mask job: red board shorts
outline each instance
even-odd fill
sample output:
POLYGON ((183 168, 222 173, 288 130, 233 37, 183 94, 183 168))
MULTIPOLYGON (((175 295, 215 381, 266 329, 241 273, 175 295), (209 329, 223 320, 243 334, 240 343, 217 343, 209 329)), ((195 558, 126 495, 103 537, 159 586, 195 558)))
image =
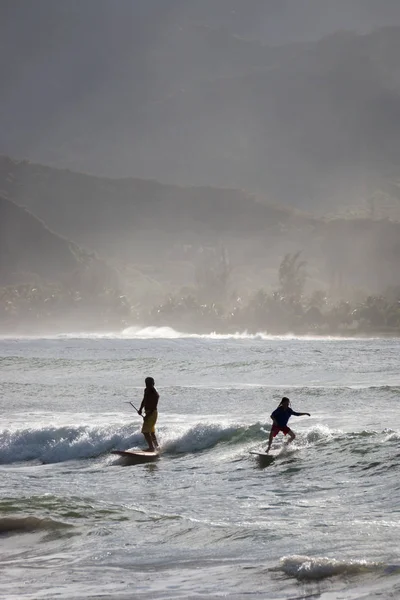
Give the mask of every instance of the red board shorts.
POLYGON ((281 432, 285 435, 286 435, 290 432, 290 428, 286 426, 282 427, 276 426, 278 425, 273 424, 271 429, 273 437, 277 437, 275 436, 280 432, 281 432))

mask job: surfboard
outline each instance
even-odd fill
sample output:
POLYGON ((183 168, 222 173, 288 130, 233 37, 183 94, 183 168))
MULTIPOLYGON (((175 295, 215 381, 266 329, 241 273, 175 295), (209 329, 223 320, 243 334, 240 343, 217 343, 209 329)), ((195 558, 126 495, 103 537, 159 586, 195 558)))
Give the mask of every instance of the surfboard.
POLYGON ((250 454, 257 456, 259 460, 263 461, 264 462, 273 462, 275 459, 277 455, 274 453, 268 453, 268 454, 264 451, 250 451, 250 454))
POLYGON ((115 450, 111 451, 111 453, 130 460, 132 462, 140 463, 141 462, 150 462, 158 459, 160 455, 158 451, 147 451, 135 449, 130 449, 126 450, 115 450))

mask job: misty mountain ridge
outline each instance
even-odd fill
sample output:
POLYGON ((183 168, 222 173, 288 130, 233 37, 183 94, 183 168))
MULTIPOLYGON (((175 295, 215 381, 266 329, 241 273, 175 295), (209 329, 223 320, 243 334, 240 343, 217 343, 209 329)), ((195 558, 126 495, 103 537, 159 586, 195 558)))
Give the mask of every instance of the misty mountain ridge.
MULTIPOLYGON (((355 289, 380 292, 400 280, 400 223, 373 219, 342 219, 322 220, 295 210, 260 202, 252 195, 240 190, 205 187, 179 187, 138 179, 117 180, 98 177, 0 157, 0 188, 9 199, 27 208, 59 234, 111 262, 119 273, 118 286, 137 295, 149 293, 153 301, 171 291, 196 284, 196 270, 218 259, 221 251, 226 252, 232 269, 232 284, 239 294, 249 294, 260 287, 270 288, 275 285, 278 267, 285 254, 300 252, 308 264, 311 286, 330 290, 339 298, 355 289)), ((18 237, 16 243, 22 254, 31 251, 18 237)), ((53 258, 49 254, 43 264, 53 258)))
POLYGON ((88 282, 95 272, 104 283, 118 285, 118 280, 116 272, 92 252, 87 251, 73 242, 53 232, 39 219, 24 207, 18 206, 13 202, 0 194, 0 286, 32 282, 63 282, 67 285, 72 282, 71 276, 88 282))
MULTIPOLYGON (((36 55, 29 70, 3 92, 2 151, 52 164, 108 176, 154 178, 170 184, 220 186, 245 189, 258 193, 272 201, 322 213, 335 213, 335 207, 366 204, 388 181, 398 181, 400 94, 399 56, 400 46, 400 28, 396 26, 383 28, 368 34, 337 33, 316 42, 301 42, 274 47, 236 37, 227 31, 192 22, 172 22, 167 26, 157 28, 157 38, 150 38, 139 61, 137 52, 143 37, 129 42, 129 26, 120 31, 119 39, 106 44, 99 36, 108 34, 104 29, 92 30, 90 47, 79 28, 74 39, 73 68, 61 69, 56 60, 45 63, 36 55), (42 84, 44 67, 50 85, 44 90, 42 84)), ((56 53, 70 48, 63 36, 56 53)), ((3 81, 10 83, 11 70, 7 66, 3 81)), ((28 61, 22 51, 15 60, 28 61)), ((62 66, 68 60, 64 52, 62 66)))
POLYGON ((52 232, 38 219, 24 208, 18 206, 4 197, 0 195, 0 280, 2 285, 16 282, 19 277, 35 275, 49 279, 62 277, 66 272, 70 272, 77 268, 79 262, 77 257, 74 253, 72 244, 52 232))
POLYGON ((224 188, 177 186, 162 184, 156 181, 135 178, 117 179, 93 176, 87 174, 49 167, 24 160, 20 161, 0 155, 0 191, 19 205, 26 207, 46 223, 53 230, 85 247, 95 250, 105 257, 125 259, 129 262, 140 260, 154 262, 160 260, 160 248, 163 255, 166 249, 174 245, 215 246, 226 240, 252 240, 263 239, 267 231, 274 238, 285 232, 306 231, 315 226, 316 219, 293 209, 261 202, 253 195, 241 190, 224 188))

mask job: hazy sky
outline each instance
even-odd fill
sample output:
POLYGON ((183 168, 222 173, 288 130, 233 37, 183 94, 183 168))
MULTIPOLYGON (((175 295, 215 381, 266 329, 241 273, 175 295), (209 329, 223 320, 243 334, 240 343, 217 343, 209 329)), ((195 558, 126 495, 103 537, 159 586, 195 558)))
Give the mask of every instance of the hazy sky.
MULTIPOLYGON (((340 29, 349 29, 363 32, 379 26, 400 23, 400 0, 185 0, 171 1, 165 0, 165 4, 176 15, 180 13, 193 18, 197 18, 226 26, 242 35, 254 37, 271 44, 285 43, 291 41, 315 39, 340 29)), ((147 3, 148 9, 159 4, 158 0, 151 0, 147 3)))
POLYGON ((365 31, 378 26, 400 23, 400 0, 33 0, 2 0, 0 4, 0 17, 1 45, 12 37, 16 45, 25 43, 24 36, 32 37, 54 27, 61 29, 60 17, 70 21, 79 22, 81 26, 91 28, 102 26, 109 34, 118 33, 118 27, 132 26, 138 36, 142 30, 149 35, 156 33, 156 26, 180 19, 194 19, 218 26, 224 26, 239 34, 258 38, 273 44, 302 39, 314 39, 339 29, 350 29, 365 31))
MULTIPOLYGON (((204 162, 208 157, 208 148, 218 147, 224 161, 218 164, 212 159, 213 168, 218 171, 217 184, 243 185, 231 177, 231 169, 224 174, 223 163, 235 171, 230 162, 230 153, 243 145, 238 161, 250 156, 252 138, 260 138, 267 88, 262 80, 224 95, 224 117, 229 114, 230 98, 236 111, 219 134, 214 127, 220 120, 214 109, 220 94, 215 92, 206 109, 187 93, 190 85, 220 79, 224 85, 228 77, 242 76, 242 62, 251 76, 254 61, 257 69, 270 51, 219 33, 210 38, 191 24, 198 23, 273 45, 316 39, 339 30, 363 32, 385 25, 400 25, 400 0, 0 0, 0 153, 100 173, 106 173, 164 178, 167 174, 176 183, 183 174, 192 182, 191 169, 195 169, 194 183, 214 180, 204 162), (188 145, 191 150, 203 148, 205 155, 202 160, 188 153, 184 137, 189 138, 189 128, 193 133, 188 145), (242 95, 244 111, 239 114, 237 102, 242 95), (226 138, 226 133, 237 128, 236 138, 226 138), (178 101, 175 105, 169 100, 174 93, 178 101)), ((334 85, 332 95, 316 103, 318 109, 330 102, 336 107, 338 93, 345 85, 339 91, 334 85)), ((252 180, 253 159, 248 161, 248 179, 252 180)), ((308 106, 311 99, 305 94, 298 103, 308 106)), ((378 122, 369 112, 364 119, 369 123, 378 122)), ((353 65, 351 81, 356 73, 365 71, 353 65)), ((393 49, 391 63, 397 62, 397 49, 393 49)), ((303 122, 300 116, 293 124, 293 130, 303 122)), ((351 114, 343 101, 342 113, 351 114)), ((275 108, 270 113, 270 124, 275 117, 275 108)), ((366 70, 362 86, 370 73, 366 70)), ((386 107, 376 112, 387 114, 386 107)), ((389 101, 397 106, 397 97, 389 101)))

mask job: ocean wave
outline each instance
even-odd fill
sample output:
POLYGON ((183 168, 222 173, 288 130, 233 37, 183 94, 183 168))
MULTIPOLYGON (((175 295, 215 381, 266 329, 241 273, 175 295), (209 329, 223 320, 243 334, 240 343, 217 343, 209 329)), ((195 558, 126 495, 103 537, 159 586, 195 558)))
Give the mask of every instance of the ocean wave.
POLYGON ((336 576, 354 575, 373 572, 383 568, 383 564, 370 562, 363 560, 337 560, 332 558, 322 557, 313 557, 297 555, 291 556, 286 556, 281 558, 280 565, 276 570, 282 571, 287 575, 295 578, 299 580, 320 580, 336 576))
POLYGON ((39 531, 51 531, 59 529, 71 527, 69 524, 49 518, 40 518, 32 516, 27 516, 25 517, 4 517, 0 518, 0 536, 4 536, 23 533, 29 533, 39 531))
POLYGON ((163 441, 163 448, 166 452, 181 453, 196 452, 211 449, 221 443, 240 444, 246 443, 250 441, 265 440, 260 423, 247 426, 239 424, 234 424, 226 426, 215 423, 198 423, 187 429, 179 427, 173 432, 165 437, 165 441, 163 441))
POLYGON ((331 440, 334 436, 343 433, 340 431, 331 429, 327 426, 321 425, 315 425, 308 429, 303 435, 303 436, 307 443, 315 443, 317 442, 331 440))
MULTIPOLYGON (((132 424, 121 425, 115 424, 111 426, 92 426, 88 425, 59 427, 51 426, 0 431, 0 464, 29 461, 39 461, 43 463, 52 463, 74 460, 95 458, 117 448, 122 450, 133 447, 143 446, 144 440, 139 428, 132 432, 132 424)), ((218 444, 226 442, 238 444, 253 440, 265 439, 259 423, 247 426, 239 424, 233 425, 223 425, 215 423, 197 423, 190 426, 175 425, 159 428, 159 436, 163 451, 167 453, 181 453, 196 452, 213 448, 218 444)))
POLYGON ((94 458, 116 447, 121 447, 125 448, 136 445, 143 439, 139 431, 132 433, 131 424, 123 426, 114 425, 110 426, 92 426, 88 425, 74 426, 41 426, 29 428, 12 430, 7 429, 0 432, 0 464, 39 460, 43 463, 53 463, 71 460, 94 458))
MULTIPOLYGON (((58 426, 50 424, 44 424, 33 427, 13 430, 7 429, 0 431, 0 464, 8 464, 16 462, 37 461, 44 463, 52 463, 97 458, 115 449, 124 450, 133 447, 141 447, 144 443, 143 437, 137 424, 127 423, 114 423, 110 425, 68 425, 58 426)), ((259 422, 247 424, 202 421, 189 424, 174 423, 162 426, 157 430, 163 454, 194 453, 213 449, 223 444, 245 447, 242 454, 246 454, 250 444, 266 444, 270 427, 259 422)), ((375 446, 377 438, 384 444, 398 440, 398 434, 392 430, 344 433, 321 424, 312 426, 304 431, 298 432, 293 448, 300 449, 318 444, 322 448, 322 442, 328 449, 333 442, 348 454, 356 451, 362 439, 362 451, 369 451, 365 445, 369 437, 375 446)), ((275 446, 284 447, 283 439, 275 441, 275 446)))
POLYGON ((390 385, 392 384, 376 385, 362 384, 345 386, 341 387, 337 387, 337 389, 349 390, 353 390, 357 392, 361 390, 369 391, 374 392, 388 392, 396 394, 400 394, 400 387, 397 382, 396 384, 390 385))

